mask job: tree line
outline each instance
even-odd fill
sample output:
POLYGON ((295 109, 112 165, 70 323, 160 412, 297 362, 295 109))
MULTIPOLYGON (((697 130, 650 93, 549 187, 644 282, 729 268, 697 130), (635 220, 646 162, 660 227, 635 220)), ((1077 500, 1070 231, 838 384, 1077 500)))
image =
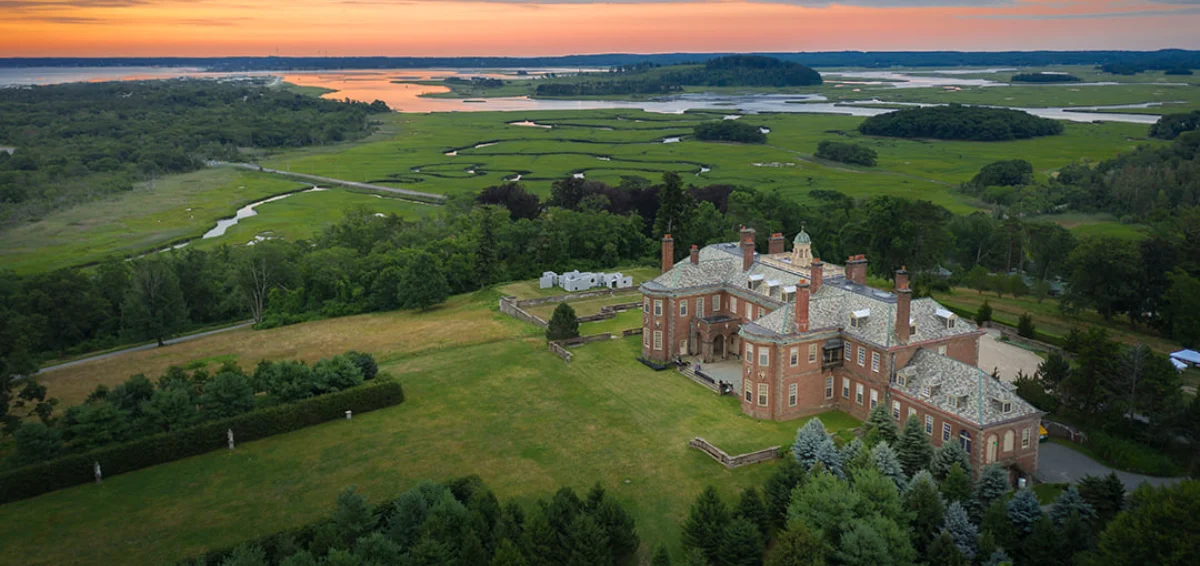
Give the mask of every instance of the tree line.
POLYGON ((374 506, 353 488, 347 488, 338 495, 334 509, 328 517, 311 524, 181 562, 179 566, 314 566, 321 564, 344 566, 390 565, 421 566, 611 566, 630 563, 641 543, 632 515, 598 483, 581 497, 570 487, 561 488, 550 497, 541 497, 530 511, 514 500, 502 503, 478 476, 468 476, 441 483, 424 481, 395 498, 374 506))
POLYGON ((1041 83, 1055 83, 1082 82, 1079 77, 1066 73, 1040 72, 1036 73, 1022 73, 1016 74, 1011 77, 1010 82, 1041 83))
POLYGON ((1155 488, 1145 484, 1126 499, 1125 487, 1117 476, 1087 477, 1064 490, 1046 510, 1030 488, 1011 491, 1008 471, 995 464, 981 469, 974 480, 967 454, 957 443, 949 442, 934 450, 918 419, 910 417, 900 429, 885 408, 879 405, 864 424, 865 434, 839 446, 816 417, 800 428, 789 454, 760 488, 743 489, 735 505, 727 504, 713 487, 697 496, 682 527, 683 556, 672 557, 660 550, 652 565, 821 566, 829 563, 850 566, 953 566, 1019 564, 1186 564, 1199 556, 1195 541, 1200 537, 1200 523, 1189 510, 1200 503, 1200 482, 1191 479, 1173 487, 1155 488), (1170 536, 1156 534, 1170 523, 1170 536))
POLYGON ((875 165, 877 161, 877 153, 872 149, 862 144, 826 140, 819 142, 815 157, 843 163, 862 165, 870 167, 875 165))
POLYGON ((132 189, 134 183, 203 167, 206 160, 241 160, 244 148, 280 148, 323 144, 364 137, 372 130, 370 114, 390 111, 385 104, 327 100, 251 84, 200 80, 164 80, 123 82, 83 83, 0 89, 0 145, 16 147, 11 155, 0 150, 0 225, 36 218, 49 210, 132 189))
POLYGON ((767 134, 763 132, 760 126, 754 125, 733 120, 718 120, 698 123, 694 128, 694 135, 698 140, 707 141, 721 141, 745 143, 765 143, 767 139, 767 134))
POLYGON ((908 138, 923 138, 980 141, 1001 141, 1059 134, 1065 129, 1059 121, 1037 117, 1019 110, 950 104, 945 106, 935 106, 904 109, 868 117, 857 128, 862 134, 908 138))

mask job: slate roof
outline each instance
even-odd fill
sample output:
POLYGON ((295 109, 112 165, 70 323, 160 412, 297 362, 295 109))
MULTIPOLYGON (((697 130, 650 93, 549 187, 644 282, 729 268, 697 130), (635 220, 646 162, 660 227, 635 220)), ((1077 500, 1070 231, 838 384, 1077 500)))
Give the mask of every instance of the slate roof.
MULTIPOLYGON (((824 283, 810 299, 809 324, 810 331, 839 329, 850 338, 885 348, 900 345, 894 329, 897 295, 841 279, 824 283), (856 327, 850 326, 850 316, 856 311, 869 311, 869 316, 856 327)), ((954 328, 949 328, 937 314, 943 307, 931 298, 920 298, 910 302, 910 318, 917 328, 917 332, 910 337, 909 342, 933 340, 970 333, 977 330, 974 324, 956 316, 954 328)), ((746 325, 749 333, 782 335, 793 334, 794 302, 746 325)))
POLYGON ((922 348, 917 350, 913 357, 905 367, 897 371, 897 380, 891 387, 940 410, 982 427, 1031 415, 1042 413, 1016 394, 1012 385, 1002 382, 976 367, 922 348), (1002 412, 1004 402, 1011 403, 1010 413, 1002 412), (899 384, 903 377, 904 385, 899 384))
POLYGON ((644 289, 655 291, 669 291, 700 287, 724 285, 735 287, 744 292, 780 300, 781 288, 789 286, 794 286, 801 281, 807 280, 804 276, 756 261, 759 255, 755 254, 755 260, 749 271, 742 271, 743 256, 738 242, 708 245, 699 251, 699 262, 693 265, 689 259, 676 263, 672 269, 643 284, 644 289), (747 288, 746 282, 753 279, 759 283, 754 289, 747 288), (766 295, 769 289, 775 290, 775 295, 766 295), (767 281, 774 283, 768 287, 767 281))

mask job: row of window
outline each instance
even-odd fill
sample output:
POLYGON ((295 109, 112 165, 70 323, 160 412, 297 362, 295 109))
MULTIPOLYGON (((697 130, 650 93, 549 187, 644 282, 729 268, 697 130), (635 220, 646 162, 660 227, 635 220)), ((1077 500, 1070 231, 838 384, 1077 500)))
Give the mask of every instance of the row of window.
MULTIPOLYGON (((758 406, 768 406, 768 397, 769 387, 767 383, 758 383, 758 406)), ((795 407, 798 402, 798 383, 792 383, 788 385, 788 407, 795 407)), ((825 399, 832 399, 834 390, 834 380, 831 376, 826 378, 825 385, 825 399)), ((749 403, 753 403, 753 392, 752 385, 747 379, 744 389, 745 401, 749 403)))
MULTIPOLYGON (((1014 448, 1015 434, 1012 430, 1007 430, 1003 438, 1003 452, 1012 452, 1014 448)), ((1031 445, 1032 429, 1028 427, 1021 430, 1021 449, 1027 449, 1031 445)), ((951 441, 952 436, 952 426, 950 422, 942 422, 941 439, 943 443, 951 441)), ((932 436, 934 432, 934 416, 927 413, 924 417, 924 429, 926 433, 932 436)), ((899 401, 892 401, 892 415, 895 420, 900 421, 901 415, 901 405, 899 401)), ((960 441, 969 453, 970 444, 969 433, 963 430, 960 436, 960 441), (966 435, 964 441, 962 435, 966 435)), ((910 407, 907 414, 910 418, 918 414, 917 409, 910 407)))
MULTIPOLYGON (((696 302, 696 316, 703 317, 705 308, 705 297, 697 297, 696 302)), ((653 302, 653 316, 663 316, 663 301, 656 298, 653 302)), ((679 316, 684 317, 688 316, 690 301, 685 299, 679 302, 679 316)), ((755 306, 751 303, 745 302, 745 319, 755 319, 755 306)), ((718 312, 721 307, 720 295, 712 295, 711 300, 712 313, 718 312)), ((729 311, 734 314, 738 314, 738 301, 736 297, 729 296, 729 311)), ((651 301, 648 297, 643 300, 643 313, 651 313, 651 301)), ((757 319, 765 316, 766 312, 764 308, 757 306, 757 319)))

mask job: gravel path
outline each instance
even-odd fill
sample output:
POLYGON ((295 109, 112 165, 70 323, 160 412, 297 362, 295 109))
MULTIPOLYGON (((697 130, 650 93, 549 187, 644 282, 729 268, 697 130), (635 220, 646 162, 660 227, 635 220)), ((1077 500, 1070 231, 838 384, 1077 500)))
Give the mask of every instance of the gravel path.
POLYGON ((1048 483, 1075 483, 1086 475, 1103 476, 1114 470, 1129 492, 1144 482, 1157 486, 1171 485, 1187 478, 1154 477, 1116 470, 1102 464, 1075 450, 1052 442, 1040 443, 1038 459, 1038 471, 1036 475, 1040 481, 1048 483))

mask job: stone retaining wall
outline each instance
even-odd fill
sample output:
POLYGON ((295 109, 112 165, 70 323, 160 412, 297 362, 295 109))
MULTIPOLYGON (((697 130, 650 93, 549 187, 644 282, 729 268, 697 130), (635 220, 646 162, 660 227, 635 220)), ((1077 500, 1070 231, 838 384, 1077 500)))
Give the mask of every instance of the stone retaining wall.
POLYGON ((572 354, 559 344, 555 342, 548 342, 548 347, 551 352, 558 356, 566 362, 570 363, 572 358, 572 354))
POLYGON ((581 292, 529 299, 518 300, 514 300, 519 307, 524 307, 537 305, 554 302, 561 302, 607 296, 613 296, 638 293, 639 289, 635 287, 618 289, 605 289, 581 292))
POLYGON ((780 446, 775 446, 753 452, 734 456, 729 455, 719 448, 702 438, 697 437, 689 441, 689 446, 696 448, 707 454, 730 469, 742 466, 771 460, 779 458, 780 446))
POLYGON ((526 311, 520 306, 520 302, 515 300, 515 297, 508 296, 500 297, 499 306, 501 312, 525 322, 533 324, 543 328, 548 327, 548 322, 526 311))

